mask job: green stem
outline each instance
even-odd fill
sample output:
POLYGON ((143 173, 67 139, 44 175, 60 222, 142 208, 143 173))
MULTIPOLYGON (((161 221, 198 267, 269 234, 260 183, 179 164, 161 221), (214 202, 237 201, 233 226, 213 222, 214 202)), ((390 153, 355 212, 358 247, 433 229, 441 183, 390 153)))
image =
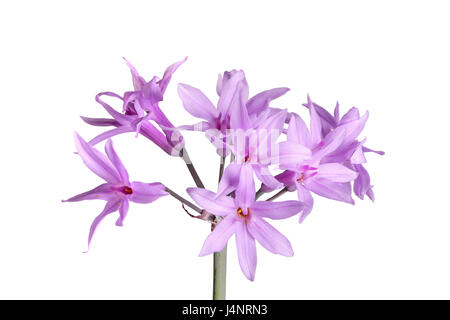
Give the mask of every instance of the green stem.
POLYGON ((226 274, 227 252, 227 246, 225 246, 223 250, 219 252, 214 253, 213 286, 213 300, 225 300, 226 290, 226 274))
MULTIPOLYGON (((226 275, 227 253, 227 248, 226 244, 222 251, 214 253, 213 262, 213 300, 225 300, 226 292, 226 275)), ((220 161, 219 176, 219 184, 222 177, 224 169, 225 157, 221 157, 220 161)), ((213 224, 210 231, 213 231, 215 226, 213 224)))

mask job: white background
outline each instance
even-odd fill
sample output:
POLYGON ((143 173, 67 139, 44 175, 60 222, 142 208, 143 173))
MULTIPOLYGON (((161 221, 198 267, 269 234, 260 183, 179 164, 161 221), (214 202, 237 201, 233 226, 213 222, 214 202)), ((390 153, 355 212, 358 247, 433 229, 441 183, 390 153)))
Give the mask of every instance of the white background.
MULTIPOLYGON (((306 114, 302 105, 308 92, 318 103, 331 109, 338 99, 344 111, 354 105, 371 113, 363 135, 368 137, 367 146, 386 151, 386 156, 368 155, 369 166, 377 202, 357 200, 354 206, 316 197, 313 214, 300 226, 296 218, 272 223, 291 240, 295 253, 293 258, 274 256, 258 245, 258 264, 255 282, 248 281, 240 271, 233 237, 229 245, 227 298, 232 299, 347 299, 450 298, 450 237, 448 128, 450 112, 449 77, 450 73, 449 8, 445 1, 315 1, 302 4, 298 1, 179 1, 77 1, 3 1, 0 5, 1 180, 0 239, 0 298, 63 298, 210 299, 212 283, 212 256, 199 258, 198 254, 209 229, 206 223, 189 218, 175 201, 167 197, 149 205, 132 204, 123 229, 114 226, 117 214, 110 215, 99 227, 89 253, 84 255, 90 223, 105 204, 100 201, 61 204, 62 199, 95 187, 102 181, 89 171, 75 154, 72 135, 75 130, 88 140, 103 130, 83 124, 78 115, 105 116, 105 112, 94 100, 95 93, 107 90, 120 93, 131 89, 131 77, 122 57, 129 59, 146 79, 162 74, 166 66, 187 56, 188 60, 175 74, 161 106, 176 125, 195 123, 195 119, 185 112, 176 93, 176 83, 183 82, 200 88, 216 102, 215 84, 218 73, 235 68, 245 70, 252 94, 276 86, 289 86, 291 91, 272 105, 306 114)), ((160 181, 182 193, 192 182, 182 161, 166 155, 145 138, 127 134, 113 140, 133 179, 147 182, 160 181)), ((185 133, 190 154, 208 188, 216 189, 218 160, 212 147, 200 133, 185 133)))

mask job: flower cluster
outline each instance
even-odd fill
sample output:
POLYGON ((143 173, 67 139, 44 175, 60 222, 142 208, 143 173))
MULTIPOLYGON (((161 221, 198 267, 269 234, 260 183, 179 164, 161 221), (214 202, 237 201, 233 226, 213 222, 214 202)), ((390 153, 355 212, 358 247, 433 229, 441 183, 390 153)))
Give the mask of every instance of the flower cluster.
POLYGON ((86 123, 96 126, 112 126, 111 130, 104 132, 87 142, 75 133, 75 143, 78 154, 89 169, 107 182, 91 190, 66 200, 71 201, 97 199, 106 200, 106 206, 93 222, 89 235, 89 244, 100 221, 107 215, 119 211, 119 217, 115 225, 121 226, 129 208, 129 202, 150 203, 163 196, 170 195, 200 214, 194 217, 213 223, 213 230, 206 239, 200 252, 201 256, 221 251, 234 233, 241 270, 249 280, 254 280, 257 261, 255 241, 270 252, 286 256, 293 256, 292 247, 288 239, 268 223, 265 219, 285 219, 298 214, 300 223, 312 212, 314 195, 353 204, 352 192, 362 200, 366 196, 374 201, 374 194, 369 175, 364 166, 367 152, 385 154, 365 147, 366 139, 359 138, 368 118, 368 111, 362 115, 354 106, 341 117, 338 103, 332 114, 307 97, 306 107, 310 118, 309 128, 297 113, 271 106, 271 102, 288 92, 288 88, 275 88, 261 92, 249 98, 249 89, 244 72, 240 70, 228 71, 219 76, 216 87, 218 98, 216 106, 201 90, 187 84, 178 84, 178 94, 186 111, 202 121, 196 124, 173 126, 160 107, 166 89, 173 74, 186 59, 168 67, 161 79, 155 76, 148 83, 127 60, 132 75, 133 89, 122 94, 103 92, 96 95, 96 100, 112 118, 82 118, 86 123), (143 135, 167 153, 184 159, 197 187, 187 188, 187 192, 197 205, 185 199, 161 183, 130 182, 127 171, 113 148, 111 137, 131 131, 138 135, 143 135), (220 157, 220 172, 219 183, 215 192, 206 189, 187 155, 182 130, 203 131, 220 157), (119 112, 104 101, 103 96, 118 99, 123 107, 119 112), (299 200, 275 201, 282 194, 294 191, 299 200), (105 140, 105 155, 93 146, 105 140), (271 192, 275 194, 263 201, 257 201, 262 195, 271 192), (231 162, 225 167, 225 160, 228 156, 231 162))

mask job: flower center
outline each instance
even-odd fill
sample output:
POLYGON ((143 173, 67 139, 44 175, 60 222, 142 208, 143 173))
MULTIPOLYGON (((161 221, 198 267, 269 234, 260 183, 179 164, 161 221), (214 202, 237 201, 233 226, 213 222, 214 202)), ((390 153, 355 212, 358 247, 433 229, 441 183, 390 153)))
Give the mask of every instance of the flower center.
POLYGON ((246 213, 245 214, 243 210, 241 210, 243 209, 239 207, 237 210, 238 217, 244 219, 245 224, 247 224, 247 221, 250 217, 250 208, 248 208, 246 213))
POLYGON ((298 179, 297 178, 297 182, 302 183, 304 179, 304 173, 300 173, 300 175, 298 179))
POLYGON ((129 186, 124 186, 121 191, 125 194, 127 195, 131 195, 133 192, 132 188, 128 187, 129 186))

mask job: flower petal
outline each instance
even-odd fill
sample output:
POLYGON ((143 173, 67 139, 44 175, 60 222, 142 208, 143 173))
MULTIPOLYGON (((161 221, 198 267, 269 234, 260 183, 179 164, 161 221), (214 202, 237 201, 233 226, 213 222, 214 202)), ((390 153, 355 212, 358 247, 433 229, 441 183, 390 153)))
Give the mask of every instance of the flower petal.
POLYGON ((190 114, 194 116, 205 120, 213 124, 218 116, 218 112, 210 100, 198 89, 188 85, 179 83, 178 86, 178 94, 182 102, 184 107, 190 114))
POLYGON ((109 214, 114 212, 118 210, 118 209, 121 204, 122 200, 117 198, 115 199, 107 202, 103 210, 94 220, 91 225, 89 234, 88 239, 88 250, 85 252, 89 251, 90 244, 94 235, 95 232, 100 222, 109 214))
POLYGON ((346 132, 346 134, 345 138, 343 142, 343 145, 353 142, 358 136, 362 131, 368 118, 369 114, 367 111, 362 117, 356 120, 348 122, 344 124, 339 126, 341 128, 345 128, 346 132))
POLYGON ((246 225, 242 223, 239 223, 236 232, 236 243, 239 261, 241 269, 244 274, 250 281, 254 280, 257 262, 256 249, 255 241, 248 231, 246 225))
POLYGON ((158 83, 161 89, 163 95, 169 83, 174 72, 186 61, 188 57, 185 57, 185 58, 171 65, 166 69, 162 78, 158 83))
POLYGON ((302 223, 305 219, 311 212, 313 207, 314 201, 312 196, 309 190, 307 190, 304 186, 297 182, 296 181, 297 193, 299 201, 303 203, 304 204, 304 208, 300 211, 300 214, 299 223, 302 223))
POLYGON ((260 218, 256 216, 257 217, 252 217, 247 225, 248 230, 252 236, 254 238, 266 249, 272 253, 290 257, 294 254, 292 247, 288 239, 267 222, 260 218))
POLYGON ((240 173, 241 169, 241 165, 234 163, 230 163, 225 169, 218 187, 216 198, 219 197, 226 195, 235 190, 239 182, 240 173))
POLYGON ((201 250, 199 256, 204 256, 210 254, 214 252, 220 252, 224 248, 227 243, 229 239, 236 231, 240 224, 234 215, 227 215, 221 222, 217 224, 213 231, 209 234, 205 241, 201 250))
POLYGON ((363 152, 372 152, 380 155, 384 155, 386 153, 383 151, 376 151, 371 149, 364 146, 362 148, 363 152))
POLYGON ((337 123, 334 117, 324 108, 312 101, 311 100, 311 104, 303 104, 304 106, 308 108, 312 105, 320 119, 321 123, 322 135, 324 136, 330 132, 330 131, 336 127, 337 123))
POLYGON ((319 162, 322 158, 331 153, 340 147, 344 140, 346 136, 346 132, 345 128, 339 127, 329 133, 323 140, 320 147, 313 151, 312 158, 314 162, 319 162))
POLYGON ((105 110, 116 120, 121 124, 124 125, 129 125, 130 121, 130 116, 122 114, 114 109, 108 104, 101 99, 101 97, 105 95, 106 96, 117 98, 123 101, 123 98, 119 95, 115 93, 111 92, 101 92, 96 95, 95 100, 104 107, 105 110))
POLYGON ((140 76, 137 70, 136 69, 127 59, 123 58, 125 61, 130 70, 132 75, 132 79, 135 92, 136 91, 140 91, 146 82, 144 78, 140 76))
POLYGON ((275 178, 267 167, 258 165, 253 165, 253 168, 255 173, 258 178, 267 188, 272 189, 272 190, 281 188, 283 186, 282 183, 275 178))
POLYGON ((319 144, 322 139, 322 126, 320 118, 308 95, 308 102, 310 113, 310 124, 311 140, 312 146, 315 146, 319 144))
POLYGON ((290 90, 289 88, 284 87, 280 88, 275 88, 261 92, 249 99, 246 105, 249 114, 257 114, 263 111, 268 108, 270 101, 271 101, 283 95, 290 90))
POLYGON ((350 162, 353 164, 359 164, 366 163, 367 161, 364 154, 362 147, 362 143, 361 145, 360 143, 352 155, 350 159, 350 162))
POLYGON ((251 165, 245 162, 241 167, 239 178, 239 182, 236 189, 235 194, 236 203, 242 207, 248 208, 255 200, 255 185, 253 175, 253 169, 251 165))
POLYGON ((292 200, 277 202, 261 201, 257 201, 252 205, 251 210, 252 213, 260 217, 264 217, 277 220, 281 219, 285 219, 290 217, 300 212, 304 208, 304 204, 298 201, 292 200))
POLYGON ((348 203, 353 204, 355 203, 351 196, 351 183, 343 183, 333 182, 326 179, 316 179, 315 177, 310 179, 306 179, 304 182, 305 187, 309 190, 321 196, 331 199, 348 203))
POLYGON ((99 143, 114 136, 125 133, 129 132, 133 132, 136 130, 135 129, 129 126, 121 126, 104 132, 95 137, 89 141, 90 146, 94 146, 99 143))
POLYGON ((129 183, 129 178, 128 173, 121 160, 114 149, 113 145, 112 140, 108 140, 105 145, 105 151, 109 159, 117 170, 120 176, 122 182, 128 185, 129 183))
POLYGON ((287 133, 287 140, 304 146, 310 148, 311 146, 311 137, 308 129, 305 123, 301 117, 294 113, 291 116, 287 133))
POLYGON ((66 200, 63 200, 63 202, 72 202, 88 200, 110 200, 114 197, 114 193, 111 188, 114 184, 106 183, 100 185, 93 189, 83 193, 77 195, 66 200))
POLYGON ((142 204, 150 203, 154 201, 163 196, 168 195, 168 194, 165 190, 165 186, 162 184, 157 182, 153 183, 146 183, 137 181, 133 181, 130 186, 132 190, 132 193, 129 199, 133 202, 138 203, 144 203, 142 204))
MULTIPOLYGON (((371 190, 370 180, 370 176, 366 169, 362 165, 358 164, 357 164, 353 166, 355 169, 359 174, 357 178, 354 182, 353 188, 354 192, 360 199, 364 199, 364 197, 367 193, 370 199, 371 198, 368 193, 369 190, 371 190)), ((373 198, 373 192, 371 192, 372 196, 373 198)))
POLYGON ((187 192, 194 201, 200 206, 209 212, 221 216, 225 216, 236 211, 236 207, 234 201, 231 197, 224 196, 216 198, 216 194, 208 190, 201 188, 187 188, 187 192))
POLYGON ((349 169, 345 166, 338 163, 326 163, 319 165, 317 170, 317 174, 314 178, 321 178, 329 180, 335 182, 349 182, 355 180, 358 175, 358 173, 354 171, 349 169))
POLYGON ((86 123, 95 126, 120 126, 120 123, 117 121, 113 119, 103 118, 92 118, 81 116, 79 117, 86 123))
POLYGON ((129 201, 125 199, 126 200, 123 200, 119 208, 119 217, 116 221, 116 226, 123 226, 123 222, 127 215, 129 208, 129 201))
POLYGON ((232 106, 236 104, 236 102, 240 102, 239 97, 240 97, 239 92, 243 91, 241 96, 247 101, 248 97, 248 85, 246 81, 244 71, 239 71, 234 70, 230 72, 225 72, 222 81, 221 92, 217 107, 218 111, 222 114, 222 117, 226 117, 229 113, 232 108, 232 106), (244 97, 247 96, 247 98, 244 97))
POLYGON ((283 142, 279 143, 279 157, 278 161, 280 169, 291 169, 296 170, 302 162, 311 158, 311 150, 304 146, 300 144, 288 141, 283 142))
POLYGON ((107 158, 97 150, 92 147, 85 141, 75 132, 74 136, 76 148, 78 153, 87 167, 96 174, 108 182, 112 183, 116 183, 120 181, 119 175, 117 171, 111 164, 107 158))

